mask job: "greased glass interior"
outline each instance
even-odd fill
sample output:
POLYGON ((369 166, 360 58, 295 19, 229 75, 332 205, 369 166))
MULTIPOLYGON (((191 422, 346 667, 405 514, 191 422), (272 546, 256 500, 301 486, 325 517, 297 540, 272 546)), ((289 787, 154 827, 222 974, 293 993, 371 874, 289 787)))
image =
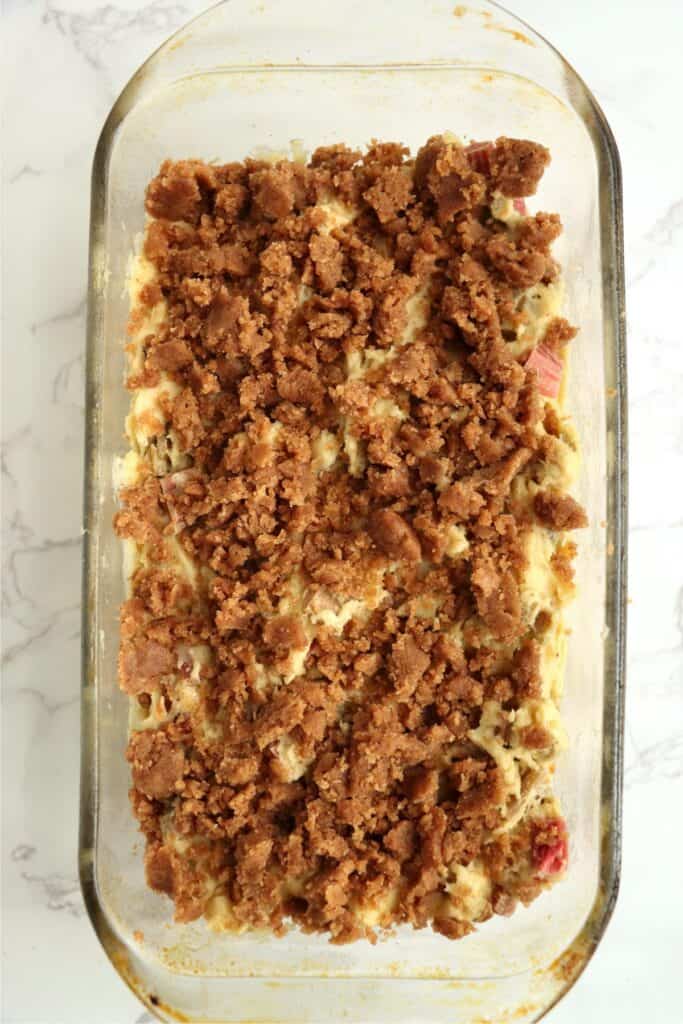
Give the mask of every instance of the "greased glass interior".
POLYGON ((197 1020, 407 1019, 473 1021, 484 1015, 526 1007, 518 1020, 534 1020, 572 981, 548 966, 575 943, 575 973, 587 959, 607 920, 616 885, 618 857, 623 586, 623 439, 620 421, 622 302, 618 168, 609 132, 581 83, 546 44, 493 5, 477 5, 477 10, 402 2, 311 7, 296 0, 256 5, 236 0, 211 10, 157 53, 128 86, 105 126, 94 167, 89 340, 85 614, 82 877, 89 908, 109 954, 137 987, 197 1020), (118 606, 123 597, 122 551, 110 525, 115 508, 111 462, 127 448, 122 432, 129 397, 122 385, 128 301, 124 290, 128 259, 144 223, 143 190, 164 157, 238 160, 262 146, 285 152, 296 138, 309 150, 340 140, 361 147, 372 138, 403 141, 414 151, 431 135, 448 130, 481 140, 503 134, 534 139, 549 147, 554 158, 530 207, 560 212, 565 232, 553 251, 564 266, 567 317, 581 329, 572 351, 567 403, 582 440, 583 465, 576 493, 587 509, 592 526, 579 537, 578 598, 569 611, 570 642, 562 710, 571 745, 558 764, 556 783, 572 837, 568 878, 509 919, 494 918, 462 942, 404 928, 385 942, 334 947, 323 936, 215 935, 202 922, 173 926, 170 902, 146 888, 141 844, 128 803, 129 771, 125 758, 128 703, 117 687, 118 606), (385 43, 380 31, 391 11, 392 34, 385 43))

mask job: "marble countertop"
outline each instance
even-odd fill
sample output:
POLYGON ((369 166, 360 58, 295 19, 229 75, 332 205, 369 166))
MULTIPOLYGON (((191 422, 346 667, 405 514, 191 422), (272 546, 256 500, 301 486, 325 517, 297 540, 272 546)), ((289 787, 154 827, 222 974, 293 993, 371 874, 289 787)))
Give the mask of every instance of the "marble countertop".
MULTIPOLYGON (((3 779, 3 1020, 11 1024, 136 1024, 151 1020, 117 977, 97 943, 85 913, 76 873, 79 736, 79 629, 84 346, 90 166, 98 132, 117 94, 143 58, 176 28, 208 5, 202 0, 5 0, 3 223, 4 376, 2 445, 4 652, 3 779)), ((676 0, 653 0, 647 5, 612 0, 551 4, 542 0, 508 0, 510 6, 558 45, 594 90, 619 142, 624 171, 628 293, 631 478, 630 593, 623 881, 618 906, 606 937, 579 984, 547 1019, 554 1024, 601 1021, 679 1024, 680 854, 683 830, 679 813, 683 767, 683 345, 669 297, 680 292, 683 254, 683 137, 679 129, 683 74, 683 10, 676 0)))

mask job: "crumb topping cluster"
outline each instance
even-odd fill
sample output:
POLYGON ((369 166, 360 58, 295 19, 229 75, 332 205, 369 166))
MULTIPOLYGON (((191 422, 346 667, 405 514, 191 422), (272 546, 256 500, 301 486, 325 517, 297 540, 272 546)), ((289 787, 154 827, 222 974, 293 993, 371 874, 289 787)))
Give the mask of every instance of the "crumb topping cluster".
POLYGON ((284 930, 289 922, 346 942, 404 922, 461 938, 478 922, 534 898, 566 866, 567 834, 550 787, 550 766, 564 739, 558 713, 563 637, 560 608, 572 592, 573 545, 565 532, 586 524, 584 512, 567 492, 577 444, 542 367, 559 365, 575 330, 559 314, 559 275, 550 247, 562 229, 556 214, 528 214, 522 198, 534 193, 550 154, 536 143, 507 139, 468 146, 435 136, 412 158, 401 144, 373 143, 364 154, 339 145, 317 149, 308 164, 250 159, 218 167, 198 161, 165 162, 147 190, 148 224, 132 287, 129 453, 120 467, 121 508, 114 523, 129 552, 130 594, 121 611, 120 684, 135 705, 129 747, 133 807, 147 841, 148 883, 173 897, 180 922, 205 914, 218 927, 284 930))

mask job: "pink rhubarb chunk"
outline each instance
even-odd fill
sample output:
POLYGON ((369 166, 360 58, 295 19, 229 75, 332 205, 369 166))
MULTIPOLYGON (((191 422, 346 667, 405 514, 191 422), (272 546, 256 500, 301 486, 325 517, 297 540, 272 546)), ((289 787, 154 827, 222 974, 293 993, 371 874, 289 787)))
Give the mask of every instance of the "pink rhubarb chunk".
POLYGON ((523 216, 527 216, 527 208, 526 203, 524 199, 519 197, 513 199, 513 207, 516 212, 523 216))
POLYGON ((559 833, 556 839, 549 843, 535 842, 532 851, 532 857, 537 877, 548 877, 562 873, 566 869, 568 862, 568 842, 565 822, 561 819, 554 819, 544 823, 543 831, 554 829, 559 833))
POLYGON ((561 360, 548 348, 540 343, 532 352, 526 362, 526 368, 536 371, 538 378, 538 387, 541 394, 551 398, 557 398, 559 393, 563 368, 561 360))

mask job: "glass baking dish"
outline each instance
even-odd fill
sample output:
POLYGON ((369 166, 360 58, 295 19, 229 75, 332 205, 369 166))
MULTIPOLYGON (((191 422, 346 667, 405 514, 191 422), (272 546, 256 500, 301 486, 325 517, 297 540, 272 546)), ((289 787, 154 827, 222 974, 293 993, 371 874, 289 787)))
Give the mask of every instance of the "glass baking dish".
POLYGON ((626 442, 621 190, 619 160, 612 135, 592 95, 560 55, 532 30, 492 3, 453 7, 449 2, 293 0, 234 0, 217 5, 172 38, 132 78, 107 119, 95 156, 92 189, 88 339, 83 660, 83 740, 80 862, 83 893, 97 933, 117 970, 159 1019, 203 1021, 449 1021, 453 1024, 538 1020, 571 985, 588 961, 610 918, 619 882, 625 617, 626 442), (509 919, 495 918, 462 942, 408 929, 385 941, 336 947, 315 936, 215 935, 202 923, 172 925, 170 902, 145 887, 141 844, 128 803, 129 771, 125 758, 128 700, 116 687, 117 608, 123 596, 122 552, 111 527, 115 506, 111 463, 126 448, 122 429, 129 399, 123 384, 127 262, 144 223, 143 190, 164 157, 238 160, 262 146, 285 152, 296 138, 309 150, 338 140, 361 146, 373 138, 402 141, 415 150, 428 136, 446 130, 482 140, 504 134, 542 141, 555 155, 533 207, 561 212, 565 228, 557 253, 565 268, 568 317, 582 329, 573 351, 567 402, 583 441, 584 464, 577 491, 592 521, 581 537, 563 713, 571 744, 557 766, 557 786, 572 836, 571 865, 566 880, 509 919))

